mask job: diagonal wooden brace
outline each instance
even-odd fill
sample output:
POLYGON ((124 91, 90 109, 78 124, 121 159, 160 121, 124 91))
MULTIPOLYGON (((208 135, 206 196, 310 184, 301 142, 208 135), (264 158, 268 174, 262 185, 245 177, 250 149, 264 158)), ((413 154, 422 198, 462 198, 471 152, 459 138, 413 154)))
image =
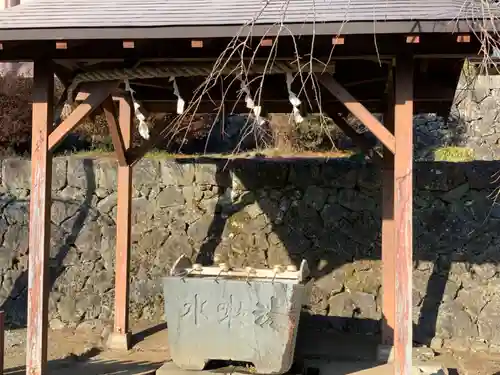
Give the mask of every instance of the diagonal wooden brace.
POLYGON ((112 140, 116 154, 118 162, 120 166, 127 166, 126 149, 123 137, 117 120, 116 113, 112 97, 108 96, 101 105, 103 111, 107 122, 112 140))
POLYGON ((378 138, 383 145, 393 153, 395 152, 395 136, 382 124, 357 100, 330 75, 325 74, 317 75, 318 81, 334 96, 359 120, 378 138))
POLYGON ((48 147, 51 152, 63 139, 66 135, 83 121, 85 117, 99 107, 118 85, 118 80, 113 82, 104 82, 92 85, 89 96, 61 123, 50 133, 48 141, 48 147))

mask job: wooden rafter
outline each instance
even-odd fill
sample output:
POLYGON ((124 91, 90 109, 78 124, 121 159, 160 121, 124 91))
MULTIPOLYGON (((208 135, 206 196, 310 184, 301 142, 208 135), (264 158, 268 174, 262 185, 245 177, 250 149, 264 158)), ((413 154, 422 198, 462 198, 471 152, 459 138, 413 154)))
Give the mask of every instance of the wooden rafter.
POLYGON ((101 105, 103 111, 106 119, 114 147, 118 162, 120 166, 127 166, 126 149, 125 144, 123 139, 122 132, 118 124, 113 99, 108 95, 101 105))
POLYGON ((117 86, 119 82, 104 82, 93 85, 90 94, 83 103, 82 103, 60 124, 50 133, 48 144, 51 151, 63 140, 66 135, 83 121, 87 115, 88 115, 101 105, 103 102, 117 86))
POLYGON ((330 75, 322 74, 317 76, 318 80, 330 93, 341 101, 343 105, 375 135, 391 152, 395 153, 395 137, 358 101, 330 75))

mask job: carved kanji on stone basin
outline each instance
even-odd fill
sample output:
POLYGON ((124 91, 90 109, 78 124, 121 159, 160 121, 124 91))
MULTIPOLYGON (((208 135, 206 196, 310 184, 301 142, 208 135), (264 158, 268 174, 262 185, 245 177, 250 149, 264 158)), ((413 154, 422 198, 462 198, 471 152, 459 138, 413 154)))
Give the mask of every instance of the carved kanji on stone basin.
POLYGON ((258 374, 281 374, 287 372, 292 365, 301 306, 305 303, 306 294, 304 282, 308 272, 306 262, 303 261, 299 270, 293 266, 283 267, 278 265, 272 269, 230 269, 222 263, 219 267, 203 267, 196 264, 192 266, 187 258, 181 256, 175 264, 169 277, 164 278, 165 310, 168 327, 168 336, 171 356, 174 363, 181 368, 192 370, 202 370, 209 360, 229 360, 253 363, 258 374))

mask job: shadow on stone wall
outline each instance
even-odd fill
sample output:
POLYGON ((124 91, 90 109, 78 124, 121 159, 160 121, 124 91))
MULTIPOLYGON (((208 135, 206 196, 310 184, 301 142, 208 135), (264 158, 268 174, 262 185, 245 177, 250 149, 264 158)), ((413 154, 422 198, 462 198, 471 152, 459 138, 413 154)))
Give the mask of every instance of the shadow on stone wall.
MULTIPOLYGON (((96 189, 94 169, 94 162, 87 158, 83 163, 86 187, 81 200, 53 198, 53 202, 51 215, 52 229, 61 227, 65 230, 51 236, 49 268, 49 276, 50 290, 52 290, 55 283, 67 266, 78 260, 74 259, 67 259, 69 254, 74 255, 75 243, 90 214, 92 199, 96 189), (68 219, 67 204, 76 209, 68 219)), ((11 216, 7 215, 7 220, 0 223, 4 226, 0 230, 8 235, 10 229, 11 233, 13 228, 17 228, 16 224, 23 224, 24 231, 20 230, 13 241, 17 242, 19 253, 11 260, 14 269, 18 275, 14 282, 9 295, 4 301, 0 307, 6 314, 6 320, 12 328, 25 327, 27 323, 28 265, 28 236, 26 222, 29 206, 29 199, 22 199, 9 196, 5 198, 9 202, 3 202, 2 206, 14 206, 26 214, 20 221, 15 220, 23 215, 18 213, 11 216)), ((68 186, 62 186, 63 191, 68 186)), ((8 285, 3 284, 3 290, 8 285)))
MULTIPOLYGON (((298 265, 302 259, 307 259, 315 282, 306 327, 318 331, 332 330, 337 332, 379 334, 381 318, 380 301, 380 241, 380 182, 377 170, 371 166, 366 168, 347 162, 338 162, 330 170, 325 163, 317 160, 299 161, 295 164, 253 160, 222 161, 197 159, 181 162, 216 165, 216 182, 223 190, 218 192, 217 210, 197 260, 209 265, 216 254, 234 266, 256 265, 267 266, 291 263, 298 265), (250 260, 247 253, 267 247, 260 258, 250 260), (259 233, 267 233, 268 246, 261 246, 264 240, 259 233), (272 190, 267 194, 258 194, 264 187, 272 190), (262 221, 259 210, 268 218, 269 222, 262 221), (250 228, 254 238, 248 238, 250 228)), ((444 344, 455 349, 479 348, 487 342, 499 342, 494 315, 500 308, 500 292, 498 274, 500 254, 496 247, 500 239, 491 234, 499 224, 500 211, 480 195, 486 190, 492 191, 493 174, 500 170, 500 163, 476 163, 467 164, 429 163, 417 165, 415 187, 421 191, 415 192, 414 251, 414 342, 437 347, 444 344)))

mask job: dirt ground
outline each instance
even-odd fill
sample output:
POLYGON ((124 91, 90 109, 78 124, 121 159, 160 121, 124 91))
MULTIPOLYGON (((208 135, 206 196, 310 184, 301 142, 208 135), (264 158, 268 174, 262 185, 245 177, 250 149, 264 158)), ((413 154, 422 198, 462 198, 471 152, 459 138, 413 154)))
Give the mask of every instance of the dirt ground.
MULTIPOLYGON (((132 349, 124 354, 105 350, 106 339, 110 331, 110 327, 88 327, 73 329, 66 328, 58 330, 49 329, 48 348, 49 367, 52 373, 67 373, 69 367, 73 375, 81 374, 72 370, 88 363, 92 361, 91 372, 86 366, 81 373, 86 375, 101 374, 147 374, 152 373, 165 362, 170 360, 167 342, 167 332, 162 325, 153 325, 147 322, 135 322, 132 327, 135 334, 133 338, 134 345, 132 349)), ((24 375, 26 339, 26 329, 19 329, 5 331, 5 375, 24 375)))
MULTIPOLYGON (((137 375, 154 374, 157 369, 170 359, 167 341, 167 332, 164 325, 152 325, 146 322, 135 322, 132 327, 134 333, 132 350, 124 353, 105 350, 105 341, 109 332, 109 327, 88 327, 73 329, 49 330, 49 343, 48 350, 50 373, 56 375, 70 373, 76 375, 132 374, 137 375)), ((500 356, 494 356, 483 353, 440 353, 430 357, 426 356, 424 362, 430 364, 439 364, 449 368, 449 375, 500 375, 500 356)), ((5 375, 24 375, 26 336, 26 329, 5 331, 5 375)), ((350 364, 342 361, 342 365, 334 365, 334 374, 328 371, 328 375, 338 375, 357 374, 360 368, 369 368, 361 361, 357 361, 350 364)), ((336 340, 339 346, 346 347, 346 340, 336 340)), ((413 356, 422 359, 420 352, 416 350, 413 356)), ((362 349, 362 343, 358 346, 353 342, 356 347, 362 349)), ((336 351, 329 346, 328 351, 336 351)), ((428 353, 431 349, 427 349, 423 352, 428 353)))

